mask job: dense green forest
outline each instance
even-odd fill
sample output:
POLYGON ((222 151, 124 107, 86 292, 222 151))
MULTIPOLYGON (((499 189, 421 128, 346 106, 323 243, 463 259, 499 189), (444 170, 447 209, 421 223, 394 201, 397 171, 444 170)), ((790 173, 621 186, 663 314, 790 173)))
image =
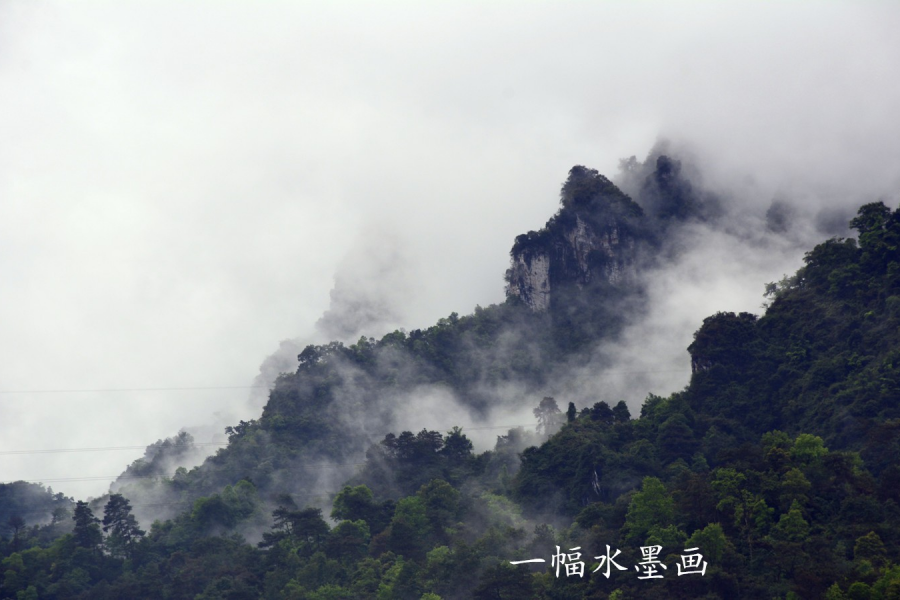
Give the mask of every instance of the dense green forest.
POLYGON ((810 250, 797 274, 767 285, 764 315, 718 313, 703 320, 689 348, 693 371, 688 387, 666 397, 650 395, 634 416, 624 402, 542 396, 557 371, 579 361, 593 342, 614 337, 647 309, 640 278, 609 276, 665 259, 667 231, 683 221, 717 219, 719 203, 681 179, 678 162, 663 156, 640 173, 642 186, 636 202, 595 171, 576 166, 564 186, 560 209, 543 230, 519 236, 513 249, 523 268, 506 274, 508 285, 528 285, 536 251, 548 250, 552 295, 545 311, 533 311, 524 292, 465 316, 453 314, 426 329, 305 348, 295 371, 280 377, 260 418, 228 427, 228 445, 195 469, 164 470, 192 443, 186 433, 156 445, 125 471, 111 494, 91 502, 76 502, 41 486, 22 482, 0 485, 0 598, 385 599, 765 598, 900 599, 900 214, 879 203, 864 204, 850 224, 857 239, 832 238, 810 250), (538 431, 515 428, 498 437, 493 450, 477 453, 463 428, 388 432, 403 399, 423 389, 447 389, 476 415, 513 397, 532 408, 538 431), (619 244, 606 252, 568 253, 566 242, 580 226, 619 244), (684 573, 696 562, 704 573, 684 573))

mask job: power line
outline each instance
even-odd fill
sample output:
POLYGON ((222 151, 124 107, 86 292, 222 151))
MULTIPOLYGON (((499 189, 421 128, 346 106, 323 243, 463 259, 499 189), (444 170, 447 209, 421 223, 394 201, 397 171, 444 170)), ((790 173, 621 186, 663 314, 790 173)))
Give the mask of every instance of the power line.
POLYGON ((207 390, 246 389, 268 389, 267 385, 252 385, 250 386, 199 386, 177 387, 118 388, 76 389, 10 390, 0 390, 0 394, 6 395, 21 394, 42 394, 65 393, 99 393, 122 392, 166 391, 207 390))
MULTIPOLYGON (((43 454, 62 453, 99 452, 126 450, 144 450, 152 446, 152 443, 144 445, 125 446, 88 447, 59 449, 36 449, 14 450, 6 450, 0 451, 0 456, 11 455, 43 454)), ((462 431, 500 429, 512 429, 520 427, 535 427, 534 423, 524 425, 508 425, 464 427, 462 431)), ((223 446, 227 446, 229 442, 194 442, 187 448, 194 447, 223 446)), ((440 430, 444 428, 427 428, 425 429, 434 430, 440 430)))
MULTIPOLYGON (((166 477, 158 475, 112 475, 110 476, 96 476, 18 480, 27 483, 61 483, 91 481, 108 481, 135 479, 160 479, 166 477)), ((130 447, 84 448, 74 449, 23 451, 12 451, 0 452, 0 455, 9 454, 41 453, 115 450, 128 448, 133 449, 141 449, 145 447, 136 446, 130 447)), ((366 465, 365 461, 352 463, 339 463, 311 465, 308 468, 317 469, 334 469, 346 467, 366 465)), ((463 428, 463 431, 470 430, 513 429, 528 427, 535 427, 534 423, 525 425, 504 425, 463 428)), ((195 444, 195 446, 225 445, 223 443, 210 442, 195 444)))
MULTIPOLYGON (((93 481, 104 481, 152 479, 171 479, 171 477, 156 475, 113 475, 111 476, 91 476, 83 477, 53 478, 26 480, 15 480, 27 483, 51 483, 70 482, 93 481)), ((310 465, 310 469, 284 469, 283 471, 306 472, 311 469, 336 469, 345 467, 360 466, 365 465, 365 462, 357 462, 353 463, 342 463, 328 464, 310 465)))
MULTIPOLYGON (((186 500, 182 500, 171 502, 145 502, 131 503, 131 499, 128 498, 131 508, 161 507, 168 506, 191 506, 196 499, 186 500)), ((333 491, 328 492, 310 493, 294 493, 290 496, 318 500, 325 500, 337 493, 333 491)), ((31 508, 33 509, 12 511, 12 514, 22 516, 32 514, 47 514, 52 513, 53 508, 31 508)), ((87 502, 88 505, 93 504, 99 500, 99 497, 87 502)))
MULTIPOLYGON (((0 451, 0 456, 7 455, 41 454, 58 453, 72 453, 102 451, 133 450, 145 450, 154 444, 147 444, 136 446, 118 446, 96 447, 71 448, 61 449, 41 449, 19 450, 8 450, 0 451)), ((225 446, 228 442, 193 442, 192 447, 207 446, 225 446)))
MULTIPOLYGON (((242 386, 184 386, 150 387, 108 388, 84 389, 46 389, 24 390, 0 390, 0 395, 33 394, 78 393, 103 393, 126 392, 169 391, 214 390, 241 389, 269 389, 268 385, 247 385, 242 386)), ((657 369, 655 370, 599 370, 597 374, 641 374, 664 373, 687 373, 690 369, 657 369)))

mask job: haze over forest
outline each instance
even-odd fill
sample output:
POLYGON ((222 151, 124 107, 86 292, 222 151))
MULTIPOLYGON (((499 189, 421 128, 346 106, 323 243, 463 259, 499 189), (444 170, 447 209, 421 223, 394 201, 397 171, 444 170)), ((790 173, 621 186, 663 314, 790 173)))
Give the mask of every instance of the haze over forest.
MULTIPOLYGON (((719 310, 761 312, 763 284, 795 271, 813 244, 842 233, 859 204, 879 199, 896 208, 900 154, 898 9, 892 4, 688 5, 533 4, 511 7, 446 4, 434 6, 268 4, 254 7, 216 4, 5 2, 0 8, 0 205, 0 452, 4 452, 0 481, 37 480, 76 498, 99 495, 148 444, 188 428, 199 442, 223 441, 224 427, 258 416, 266 397, 248 386, 270 384, 306 344, 427 327, 440 318, 504 300, 503 280, 514 236, 540 228, 557 207, 560 186, 573 164, 587 165, 629 187, 619 160, 665 147, 681 158, 695 185, 716 195, 727 209, 722 220, 684 232, 675 260, 648 278, 648 318, 625 332, 601 385, 616 387, 635 414, 649 391, 665 395, 686 385, 691 370, 686 349, 703 318, 719 310), (774 204, 788 207, 789 224, 777 232, 765 217, 774 204), (134 449, 12 455, 17 451, 127 446, 134 449)), ((525 399, 515 424, 533 423, 534 399, 525 399)), ((409 423, 413 429, 479 425, 476 416, 464 423, 409 423)))

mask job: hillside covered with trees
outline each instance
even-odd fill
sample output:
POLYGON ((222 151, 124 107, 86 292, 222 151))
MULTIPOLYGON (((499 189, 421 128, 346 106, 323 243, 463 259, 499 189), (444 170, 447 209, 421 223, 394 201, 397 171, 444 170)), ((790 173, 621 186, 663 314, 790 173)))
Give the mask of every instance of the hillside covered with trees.
POLYGON ((597 172, 576 166, 564 185, 560 209, 543 230, 516 238, 507 302, 444 318, 426 329, 306 348, 298 357, 298 369, 280 377, 260 418, 228 427, 229 444, 197 468, 168 473, 163 465, 192 444, 186 434, 169 440, 129 467, 111 494, 91 502, 76 501, 24 482, 0 485, 0 598, 373 599, 779 598, 900 599, 900 214, 877 202, 862 206, 851 223, 857 239, 832 238, 810 250, 797 274, 766 286, 767 306, 761 316, 720 312, 702 321, 689 348, 693 373, 688 387, 665 397, 649 395, 637 416, 621 401, 549 396, 554 381, 601 339, 612 339, 647 310, 640 276, 628 276, 666 258, 671 231, 681 223, 717 219, 720 203, 682 178, 678 161, 662 156, 642 169, 635 201, 597 172), (392 431, 403 399, 438 389, 476 415, 515 402, 533 407, 537 432, 511 428, 487 452, 476 453, 464 429, 392 431), (546 276, 545 303, 533 301, 538 276, 546 276), (698 553, 705 572, 680 575, 698 553))

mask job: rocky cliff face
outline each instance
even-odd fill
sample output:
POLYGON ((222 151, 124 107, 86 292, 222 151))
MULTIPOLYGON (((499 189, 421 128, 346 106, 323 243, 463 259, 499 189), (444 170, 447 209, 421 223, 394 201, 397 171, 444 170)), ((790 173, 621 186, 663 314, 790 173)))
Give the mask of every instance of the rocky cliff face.
POLYGON ((574 167, 562 189, 561 208, 542 230, 518 236, 511 252, 511 268, 506 272, 507 296, 519 296, 534 312, 546 311, 551 307, 554 290, 567 285, 584 286, 605 284, 619 286, 635 280, 636 227, 642 216, 642 211, 632 200, 596 171, 582 167, 574 167))
POLYGON ((512 256, 512 263, 506 290, 507 296, 511 295, 520 297, 533 311, 543 311, 549 308, 550 300, 550 260, 548 254, 541 252, 520 252, 512 256))

